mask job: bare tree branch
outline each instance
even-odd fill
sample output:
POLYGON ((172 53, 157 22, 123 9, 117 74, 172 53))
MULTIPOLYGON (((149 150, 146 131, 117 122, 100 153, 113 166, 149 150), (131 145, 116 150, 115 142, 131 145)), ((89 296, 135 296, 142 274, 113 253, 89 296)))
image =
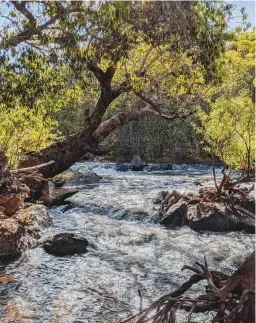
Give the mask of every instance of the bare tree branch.
POLYGON ((35 25, 36 24, 36 20, 32 13, 26 8, 26 3, 28 2, 24 1, 20 2, 16 1, 11 1, 11 2, 15 8, 25 16, 30 22, 30 23, 35 25))

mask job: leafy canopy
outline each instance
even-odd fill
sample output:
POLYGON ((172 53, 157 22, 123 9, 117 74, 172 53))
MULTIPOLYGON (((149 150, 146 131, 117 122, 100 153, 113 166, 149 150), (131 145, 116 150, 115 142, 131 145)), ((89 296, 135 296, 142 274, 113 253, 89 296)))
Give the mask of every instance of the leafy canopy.
POLYGON ((218 82, 220 78, 218 59, 225 48, 225 42, 231 37, 226 31, 227 21, 231 14, 231 7, 219 1, 143 2, 126 2, 122 1, 110 2, 58 1, 20 2, 16 1, 1 4, 1 11, 8 14, 8 20, 1 30, 0 53, 0 80, 1 84, 0 101, 1 122, 0 135, 0 144, 11 159, 11 164, 15 166, 22 151, 44 148, 59 137, 55 131, 56 125, 56 113, 62 109, 73 108, 78 104, 84 108, 87 101, 89 113, 94 109, 103 86, 97 78, 95 69, 101 74, 111 68, 114 74, 111 87, 118 90, 116 99, 120 102, 113 101, 107 113, 116 113, 126 103, 120 99, 121 93, 129 102, 137 95, 160 114, 169 113, 169 106, 186 108, 204 97, 204 91, 209 90, 208 81, 218 82))
POLYGON ((218 156, 228 165, 234 170, 239 169, 246 163, 248 168, 253 167, 253 162, 255 158, 255 111, 254 92, 253 81, 254 83, 255 59, 255 31, 238 34, 235 41, 230 44, 223 58, 224 62, 223 77, 223 84, 218 90, 218 94, 216 100, 210 106, 209 111, 200 110, 198 114, 202 124, 200 131, 204 136, 209 152, 212 148, 214 154, 218 156))

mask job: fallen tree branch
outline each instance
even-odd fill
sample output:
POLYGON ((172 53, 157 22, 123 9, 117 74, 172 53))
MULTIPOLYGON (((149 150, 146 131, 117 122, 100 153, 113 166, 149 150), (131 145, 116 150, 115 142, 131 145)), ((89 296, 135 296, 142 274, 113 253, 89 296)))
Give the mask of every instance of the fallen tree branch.
POLYGON ((217 317, 211 322, 233 323, 255 323, 254 316, 255 309, 254 296, 255 254, 251 254, 231 277, 223 273, 209 270, 206 258, 204 265, 197 262, 198 269, 190 266, 184 266, 183 269, 188 269, 196 273, 177 290, 161 297, 146 308, 142 310, 138 313, 120 322, 125 323, 132 321, 138 323, 144 323, 148 322, 157 323, 175 323, 175 312, 182 309, 188 312, 188 322, 190 322, 193 313, 214 311, 217 312, 217 317), (208 287, 207 294, 203 294, 196 298, 184 297, 182 296, 190 287, 205 278, 208 282, 208 287), (230 313, 227 315, 222 315, 226 312, 230 313))
POLYGON ((55 163, 55 162, 56 161, 52 160, 46 163, 30 167, 25 168, 21 168, 16 170, 11 171, 11 173, 15 173, 28 172, 33 171, 46 167, 55 163))

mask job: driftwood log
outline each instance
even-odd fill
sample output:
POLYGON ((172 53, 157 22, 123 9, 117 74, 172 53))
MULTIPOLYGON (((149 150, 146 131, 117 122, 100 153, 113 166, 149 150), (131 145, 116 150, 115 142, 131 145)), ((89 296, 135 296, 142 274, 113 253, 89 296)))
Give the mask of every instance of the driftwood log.
POLYGON ((140 310, 140 312, 133 316, 123 320, 119 323, 126 323, 130 322, 141 323, 149 322, 156 323, 175 323, 175 313, 181 309, 189 312, 188 319, 189 323, 193 313, 214 311, 216 315, 212 322, 231 323, 255 323, 255 253, 252 253, 241 266, 237 269, 233 275, 229 276, 217 271, 209 270, 206 260, 204 264, 196 263, 196 267, 188 266, 184 266, 181 270, 189 270, 195 273, 190 278, 190 279, 173 292, 165 295, 154 302, 147 308, 140 310), (188 297, 183 295, 190 288, 202 280, 207 280, 208 284, 207 292, 195 298, 188 297))

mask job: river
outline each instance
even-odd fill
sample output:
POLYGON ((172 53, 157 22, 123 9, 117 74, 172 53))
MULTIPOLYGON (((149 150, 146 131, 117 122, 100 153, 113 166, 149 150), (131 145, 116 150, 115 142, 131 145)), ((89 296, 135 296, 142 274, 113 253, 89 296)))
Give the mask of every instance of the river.
MULTIPOLYGON (((53 220, 53 226, 46 231, 43 239, 56 233, 65 232, 79 233, 88 239, 90 246, 86 254, 63 257, 56 257, 48 254, 40 247, 24 252, 19 258, 8 263, 0 263, 0 322, 7 323, 19 322, 52 323, 98 323, 115 323, 137 312, 139 304, 138 288, 142 292, 144 306, 155 300, 160 296, 175 289, 189 277, 191 273, 180 270, 184 264, 191 264, 195 261, 201 261, 205 255, 211 268, 229 273, 235 270, 241 256, 248 255, 254 248, 254 236, 241 232, 232 232, 220 234, 207 232, 198 233, 186 227, 175 230, 170 230, 154 223, 156 213, 153 209, 152 199, 162 190, 176 189, 182 192, 196 192, 200 188, 195 180, 204 185, 212 185, 211 169, 201 165, 186 165, 174 166, 173 170, 160 172, 119 172, 115 170, 115 165, 110 163, 85 163, 76 163, 69 171, 77 171, 81 173, 87 170, 92 170, 103 177, 99 184, 85 187, 81 186, 78 193, 70 198, 75 207, 64 212, 64 207, 55 207, 50 209, 50 214, 53 220)), ((203 317, 195 314, 190 322, 207 322, 212 316, 203 317)), ((204 292, 205 281, 192 289, 197 293, 204 292)), ((177 316, 177 322, 186 322, 186 315, 182 313, 177 316)))

